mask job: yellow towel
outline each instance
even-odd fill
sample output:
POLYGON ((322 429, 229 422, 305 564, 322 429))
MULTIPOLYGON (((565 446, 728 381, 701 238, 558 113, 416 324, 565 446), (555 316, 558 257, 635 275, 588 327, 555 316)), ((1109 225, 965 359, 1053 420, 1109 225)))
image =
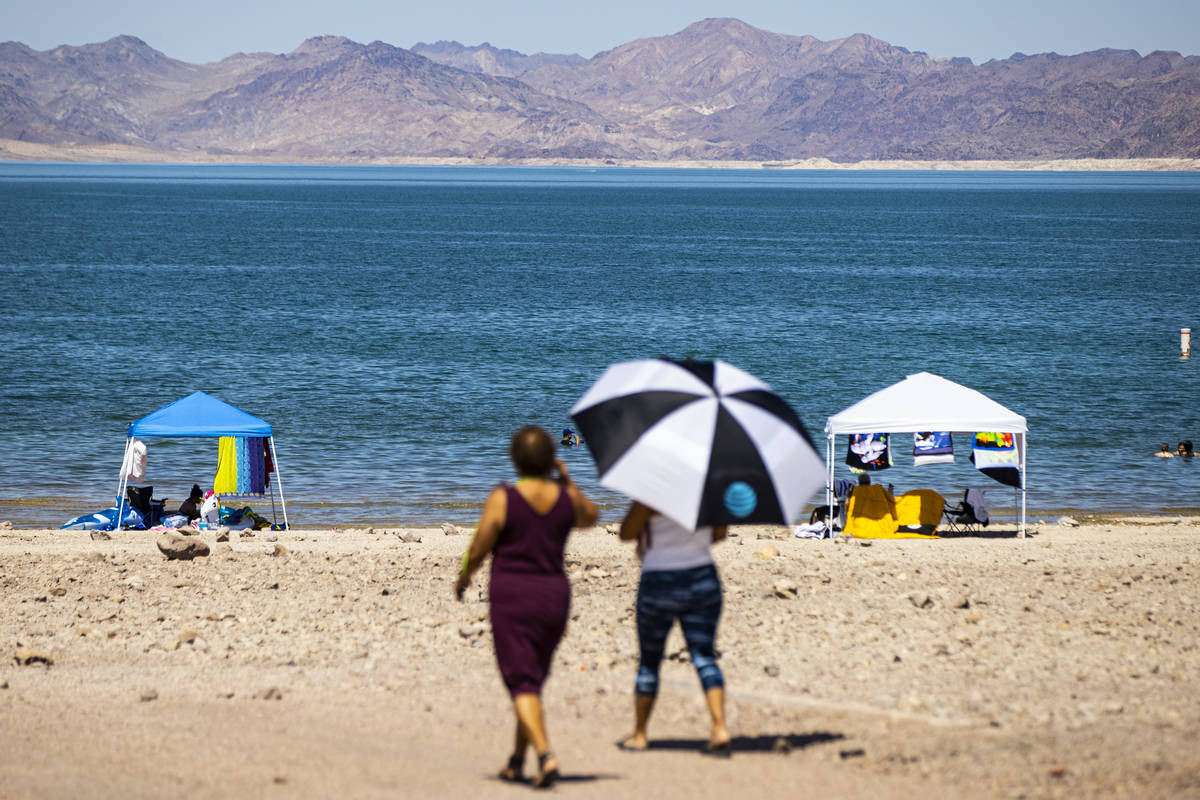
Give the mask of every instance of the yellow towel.
POLYGON ((936 524, 940 519, 944 503, 939 495, 931 490, 912 490, 896 500, 883 486, 868 485, 855 487, 850 497, 844 533, 857 538, 886 539, 915 538, 937 538, 936 536, 899 530, 900 525, 917 524, 936 524))
POLYGON ((219 437, 218 464, 217 471, 214 479, 213 490, 216 494, 237 494, 237 481, 238 475, 236 454, 237 450, 235 437, 219 437))
POLYGON ((895 514, 895 501, 885 487, 873 485, 855 486, 851 494, 847 509, 847 520, 844 530, 844 534, 860 538, 893 538, 896 534, 898 524, 895 514))
MULTIPOLYGON (((944 498, 935 491, 927 489, 919 489, 906 492, 895 501, 897 523, 899 527, 914 526, 930 526, 931 531, 935 530, 941 520, 945 503, 944 498)), ((922 535, 906 532, 899 533, 910 537, 922 535)))

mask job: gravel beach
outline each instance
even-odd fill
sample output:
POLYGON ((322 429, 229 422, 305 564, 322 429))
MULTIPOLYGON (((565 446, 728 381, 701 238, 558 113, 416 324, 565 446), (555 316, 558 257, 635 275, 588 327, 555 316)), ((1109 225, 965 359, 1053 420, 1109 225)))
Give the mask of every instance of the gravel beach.
MULTIPOLYGON (((576 532, 567 549, 574 594, 571 623, 546 689, 549 731, 566 778, 552 791, 579 797, 823 796, 848 798, 953 797, 1200 797, 1200 518, 1095 518, 1035 524, 1024 541, 1004 526, 980 535, 927 540, 801 541, 782 528, 742 527, 714 550, 726 589, 718 645, 728 685, 733 759, 701 758, 708 722, 679 631, 672 632, 647 754, 620 753, 613 743, 629 731, 637 650, 632 614, 639 569, 631 549, 602 527, 576 532)), ((227 543, 203 534, 211 554, 186 561, 165 559, 150 531, 121 531, 95 541, 88 532, 0 529, 0 578, 6 610, 0 617, 0 797, 247 797, 520 796, 532 790, 495 780, 511 745, 512 717, 490 648, 484 569, 461 604, 452 597, 454 573, 471 531, 433 528, 233 532, 227 543)))

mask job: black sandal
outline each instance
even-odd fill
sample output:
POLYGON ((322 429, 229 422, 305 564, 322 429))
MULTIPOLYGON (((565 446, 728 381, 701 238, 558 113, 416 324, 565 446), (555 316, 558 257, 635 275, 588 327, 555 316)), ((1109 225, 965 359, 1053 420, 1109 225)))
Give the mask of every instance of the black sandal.
POLYGON ((498 775, 499 779, 503 781, 517 783, 524 782, 523 770, 524 760, 524 754, 519 755, 514 755, 509 758, 506 768, 502 769, 498 775))
POLYGON ((560 776, 559 770, 555 768, 545 772, 544 766, 546 761, 554 757, 553 751, 548 750, 538 755, 539 774, 532 782, 533 788, 546 789, 551 788, 560 776))

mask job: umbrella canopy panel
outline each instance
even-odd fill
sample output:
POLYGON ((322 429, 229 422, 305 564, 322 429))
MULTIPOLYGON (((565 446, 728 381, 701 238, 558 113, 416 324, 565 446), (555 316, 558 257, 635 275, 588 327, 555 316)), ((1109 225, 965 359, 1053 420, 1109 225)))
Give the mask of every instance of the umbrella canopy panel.
POLYGON ((704 525, 748 523, 787 523, 824 480, 824 465, 800 420, 787 404, 758 379, 724 362, 676 362, 661 358, 613 364, 570 411, 596 462, 601 484, 627 494, 691 529, 704 525))

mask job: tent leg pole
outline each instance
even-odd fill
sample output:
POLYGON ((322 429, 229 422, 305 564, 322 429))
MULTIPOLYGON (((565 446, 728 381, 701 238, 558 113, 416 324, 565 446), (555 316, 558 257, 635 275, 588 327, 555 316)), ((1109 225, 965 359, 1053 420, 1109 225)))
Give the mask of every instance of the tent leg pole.
POLYGON ((280 475, 279 464, 272 436, 269 440, 272 455, 272 459, 275 470, 276 482, 278 486, 281 506, 284 519, 284 530, 290 530, 290 525, 288 519, 286 508, 286 502, 283 491, 280 475))
POLYGON ((1021 439, 1021 493, 1020 502, 1021 506, 1020 511, 1020 538, 1024 539, 1026 535, 1026 496, 1027 492, 1026 483, 1026 477, 1027 471, 1026 464, 1027 434, 1022 434, 1021 439))
POLYGON ((834 518, 833 514, 834 494, 833 486, 834 476, 833 456, 835 443, 834 441, 836 434, 831 433, 827 437, 827 468, 826 501, 827 516, 826 521, 826 526, 830 539, 833 535, 834 518))
POLYGON ((132 437, 127 436, 127 440, 124 454, 122 460, 117 492, 117 514, 114 524, 113 530, 119 530, 123 516, 123 501, 125 493, 125 488, 128 482, 125 467, 126 461, 130 458, 132 442, 132 437))

